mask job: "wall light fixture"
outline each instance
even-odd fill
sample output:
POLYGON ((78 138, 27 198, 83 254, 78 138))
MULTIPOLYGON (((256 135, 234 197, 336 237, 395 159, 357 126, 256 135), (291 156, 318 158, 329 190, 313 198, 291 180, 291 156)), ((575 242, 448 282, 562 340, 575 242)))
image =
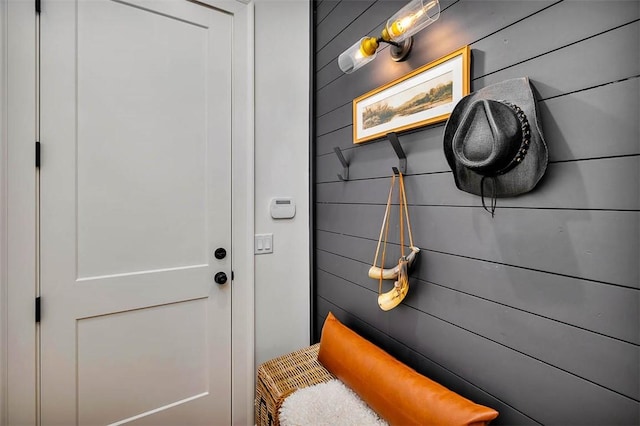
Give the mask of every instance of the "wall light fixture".
POLYGON ((402 61, 407 57, 411 49, 413 40, 412 36, 438 19, 440 12, 439 0, 413 0, 389 18, 379 37, 364 37, 342 53, 338 59, 338 65, 343 72, 348 74, 353 72, 374 59, 380 43, 383 42, 391 45, 390 50, 391 56, 394 61, 402 61))

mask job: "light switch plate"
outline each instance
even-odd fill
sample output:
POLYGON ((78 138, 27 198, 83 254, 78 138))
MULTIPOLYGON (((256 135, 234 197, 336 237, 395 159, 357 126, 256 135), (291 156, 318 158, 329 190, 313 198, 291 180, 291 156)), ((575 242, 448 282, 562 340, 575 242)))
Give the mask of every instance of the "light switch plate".
POLYGON ((254 254, 266 254, 273 253, 273 236, 272 232, 267 234, 255 234, 254 247, 254 254))

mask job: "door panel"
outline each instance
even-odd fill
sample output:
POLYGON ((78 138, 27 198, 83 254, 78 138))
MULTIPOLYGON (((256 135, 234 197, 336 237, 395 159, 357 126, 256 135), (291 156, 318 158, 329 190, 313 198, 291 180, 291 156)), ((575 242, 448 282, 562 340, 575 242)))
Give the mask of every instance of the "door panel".
POLYGON ((208 390, 206 377, 201 373, 208 368, 206 340, 207 307, 205 298, 166 305, 146 308, 79 320, 77 333, 79 413, 79 423, 83 425, 108 424, 124 419, 195 396, 205 394, 208 390), (171 385, 162 387, 154 386, 158 382, 171 385), (109 405, 103 404, 104 399, 111 401, 109 405), (104 371, 109 371, 109 376, 105 378, 104 371))
POLYGON ((41 328, 41 412, 42 424, 225 424, 230 422, 230 336, 231 286, 214 284, 213 275, 221 270, 230 276, 231 255, 218 261, 212 254, 217 247, 231 248, 230 183, 231 97, 231 39, 232 15, 187 1, 43 0, 41 20, 41 138, 43 154, 40 189, 41 223, 40 227, 42 319, 41 328))
POLYGON ((80 278, 207 263, 206 200, 206 126, 207 28, 126 4, 109 1, 80 1, 78 5, 78 54, 77 58, 78 90, 77 176, 78 188, 78 274, 80 278))

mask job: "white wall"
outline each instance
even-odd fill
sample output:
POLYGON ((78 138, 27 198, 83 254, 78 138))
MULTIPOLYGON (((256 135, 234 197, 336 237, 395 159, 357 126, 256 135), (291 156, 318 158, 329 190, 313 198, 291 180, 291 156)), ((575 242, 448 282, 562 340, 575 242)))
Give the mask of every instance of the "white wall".
POLYGON ((6 119, 5 115, 6 93, 5 87, 6 83, 5 62, 6 55, 5 42, 7 41, 5 32, 7 28, 6 21, 6 10, 7 2, 4 0, 0 0, 0 425, 6 424, 6 358, 7 345, 5 328, 7 323, 6 311, 6 247, 7 242, 6 215, 6 175, 7 171, 6 162, 6 119))
POLYGON ((309 73, 310 49, 309 2, 305 0, 256 0, 255 5, 255 233, 273 233, 274 253, 255 256, 255 303, 256 363, 259 364, 271 358, 308 345, 310 340, 309 195, 309 73), (297 208, 295 218, 288 220, 273 220, 269 213, 269 200, 275 196, 294 196, 297 208))

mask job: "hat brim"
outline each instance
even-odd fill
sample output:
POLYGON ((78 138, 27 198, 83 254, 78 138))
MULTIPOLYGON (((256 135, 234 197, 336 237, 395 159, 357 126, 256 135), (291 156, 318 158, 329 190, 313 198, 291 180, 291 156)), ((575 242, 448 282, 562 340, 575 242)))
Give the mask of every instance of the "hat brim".
POLYGON ((454 176, 456 185, 460 190, 481 196, 481 183, 483 176, 464 166, 458 161, 454 154, 452 144, 454 135, 467 108, 476 100, 487 99, 509 102, 521 108, 525 114, 530 124, 531 138, 530 146, 527 153, 522 162, 505 174, 496 176, 493 180, 494 189, 496 197, 509 197, 525 193, 533 189, 544 174, 548 161, 548 154, 547 147, 540 128, 535 98, 528 78, 524 77, 505 81, 485 87, 462 98, 455 106, 446 124, 443 143, 445 156, 454 176))

